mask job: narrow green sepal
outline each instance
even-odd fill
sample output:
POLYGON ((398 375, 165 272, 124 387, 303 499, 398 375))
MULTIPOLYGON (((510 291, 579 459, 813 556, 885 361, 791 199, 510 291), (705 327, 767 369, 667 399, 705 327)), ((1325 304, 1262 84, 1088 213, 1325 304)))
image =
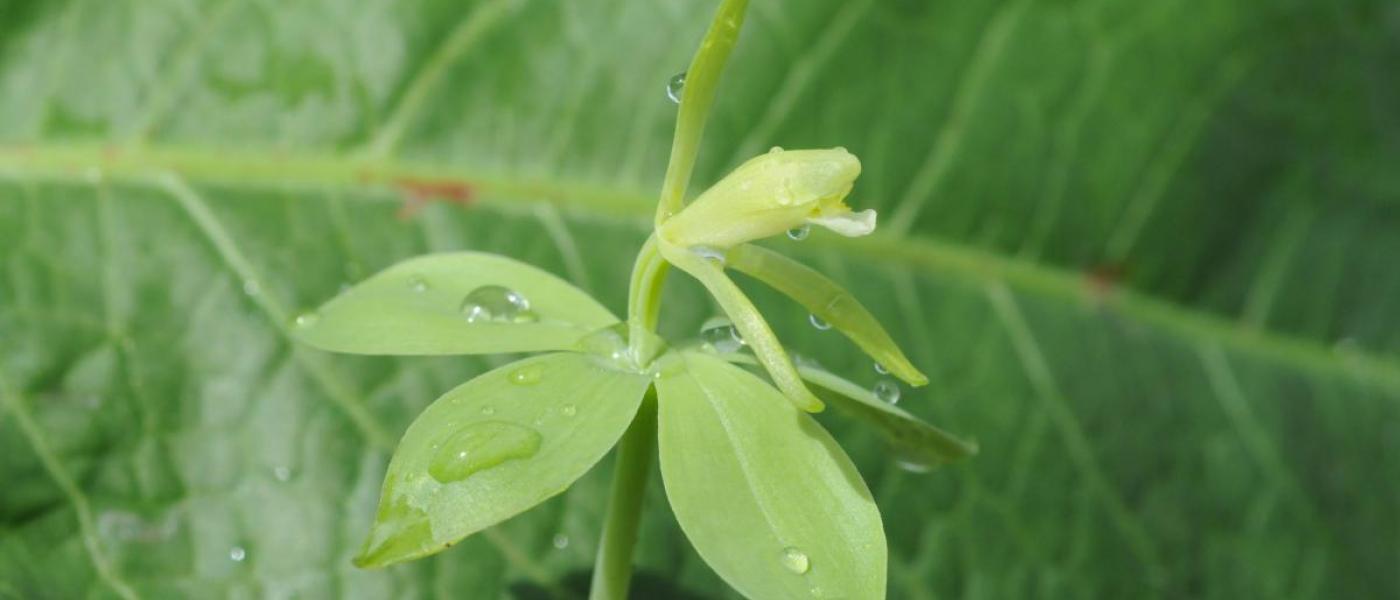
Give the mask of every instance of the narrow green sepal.
POLYGON ((863 351, 895 376, 913 386, 927 385, 929 379, 914 366, 874 316, 847 290, 822 274, 780 253, 747 243, 733 248, 725 256, 726 266, 755 278, 783 293, 848 337, 863 351))

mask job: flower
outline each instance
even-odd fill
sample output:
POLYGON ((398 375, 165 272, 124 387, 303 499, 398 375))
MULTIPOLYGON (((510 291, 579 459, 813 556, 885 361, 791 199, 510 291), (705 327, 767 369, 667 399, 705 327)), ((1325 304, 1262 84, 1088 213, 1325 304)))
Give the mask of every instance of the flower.
POLYGON ((849 237, 863 236, 872 232, 876 224, 876 211, 868 209, 857 213, 843 202, 861 171, 860 161, 845 149, 839 148, 784 151, 779 148, 749 160, 706 191, 679 213, 662 224, 659 232, 664 241, 677 246, 725 249, 747 242, 776 235, 810 223, 849 237))

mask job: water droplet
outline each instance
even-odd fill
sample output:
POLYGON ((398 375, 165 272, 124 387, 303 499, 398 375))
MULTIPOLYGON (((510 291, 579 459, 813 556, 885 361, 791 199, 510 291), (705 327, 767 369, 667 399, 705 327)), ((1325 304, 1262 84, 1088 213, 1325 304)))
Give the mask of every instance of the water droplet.
POLYGON ((495 407, 490 406, 486 406, 481 409, 481 414, 487 416, 494 415, 496 411, 495 407))
POLYGON ((810 224, 805 224, 787 231, 787 237, 795 241, 801 241, 807 238, 810 233, 810 224))
POLYGON ((900 387, 892 380, 885 379, 876 383, 872 391, 877 398, 890 404, 897 404, 900 398, 901 392, 900 387))
POLYGON ((524 386, 533 385, 537 383, 541 380, 543 372, 542 368, 537 365, 528 365, 519 368, 511 372, 509 376, 511 383, 524 386))
POLYGON ((229 551, 229 555, 230 559, 236 562, 241 562, 245 560, 247 555, 246 550, 240 546, 233 546, 229 551))
POLYGON ((790 353, 790 356, 795 366, 803 368, 820 369, 821 365, 816 359, 806 355, 797 353, 790 353))
POLYGON ((921 474, 930 472, 933 468, 934 464, 925 461, 921 461, 908 458, 897 458, 896 465, 903 470, 912 473, 921 474))
POLYGON ((507 461, 530 458, 538 452, 542 439, 538 431, 518 425, 501 421, 485 421, 468 425, 446 439, 434 454, 429 463, 428 472, 436 480, 443 483, 460 481, 478 472, 495 467, 507 461))
POLYGON ((260 286, 257 281, 251 279, 243 280, 242 289, 244 294, 250 296, 256 296, 260 291, 260 286))
POLYGON ((286 466, 277 466, 272 469, 274 478, 279 481, 284 482, 288 481, 290 478, 292 473, 290 468, 286 466))
POLYGON ((429 285, 423 277, 414 274, 409 281, 409 285, 411 290, 416 293, 421 293, 425 292, 429 289, 429 285))
POLYGON ((686 78, 686 72, 681 72, 671 77, 667 84, 666 93, 668 98, 674 103, 679 104, 681 101, 682 93, 686 78))
POLYGON ((713 262, 722 267, 726 262, 726 254, 723 250, 708 246, 692 246, 691 251, 702 258, 713 262))
POLYGON ((529 323, 538 320, 537 314, 530 310, 530 302, 521 294, 506 287, 495 285, 486 285, 477 288, 466 295, 459 309, 469 323, 486 322, 529 323))
POLYGON ((884 375, 885 374, 889 374, 889 370, 881 363, 875 362, 873 366, 875 371, 880 374, 884 375))
POLYGON ((775 154, 783 152, 785 150, 780 146, 772 146, 768 151, 769 154, 775 154))
POLYGON ((780 561, 783 566, 792 573, 800 575, 807 573, 810 569, 810 559, 804 552, 795 547, 788 547, 783 549, 780 557, 780 561))
POLYGON ((828 330, 832 327, 830 324, 815 314, 809 314, 809 323, 815 328, 823 331, 828 330))
POLYGON ((561 550, 567 548, 570 542, 570 539, 566 534, 560 533, 553 536, 552 542, 553 548, 561 550))
POLYGON ((726 354, 739 350, 745 343, 737 329, 727 317, 713 317, 701 325, 700 334, 702 341, 713 347, 715 351, 726 354))
POLYGON ((809 588, 809 592, 812 596, 816 598, 823 598, 825 594, 824 589, 817 585, 814 585, 809 588))
POLYGON ((297 316, 295 319, 295 325, 300 328, 307 328, 315 325, 319 319, 319 315, 314 312, 308 312, 297 316))
POLYGON ((584 352, 611 360, 620 362, 629 357, 628 342, 625 335, 628 326, 624 323, 600 329, 589 334, 580 341, 580 347, 584 352))
POLYGON ((566 404, 561 407, 560 411, 564 416, 569 417, 574 417, 577 413, 577 407, 572 404, 566 404))

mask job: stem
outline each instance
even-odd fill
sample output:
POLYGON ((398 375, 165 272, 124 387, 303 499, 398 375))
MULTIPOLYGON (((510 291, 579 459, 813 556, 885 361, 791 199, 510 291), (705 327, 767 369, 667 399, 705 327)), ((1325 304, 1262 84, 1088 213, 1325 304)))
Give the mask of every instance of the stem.
POLYGON ((636 540, 646 483, 656 451, 657 427, 657 412, 654 392, 650 392, 643 402, 636 416, 619 444, 608 510, 597 556, 589 596, 590 600, 624 600, 627 596, 631 575, 633 550, 636 540))
POLYGON ((629 349, 640 365, 648 362, 658 349, 651 347, 654 337, 648 333, 655 331, 659 316, 661 290, 669 265, 662 258, 658 250, 654 234, 646 242, 640 251, 635 263, 629 288, 628 319, 629 327, 629 349))

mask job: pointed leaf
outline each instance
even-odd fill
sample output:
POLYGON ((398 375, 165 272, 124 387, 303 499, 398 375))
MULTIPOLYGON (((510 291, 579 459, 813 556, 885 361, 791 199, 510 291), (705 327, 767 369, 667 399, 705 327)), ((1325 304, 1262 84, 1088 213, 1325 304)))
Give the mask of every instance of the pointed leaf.
POLYGON ((619 321, 592 297, 554 275, 530 265, 498 255, 470 252, 427 254, 395 264, 325 303, 320 309, 297 318, 295 330, 301 340, 320 349, 357 354, 426 355, 524 352, 569 349, 578 339, 592 331, 619 321))
POLYGON ((683 530, 702 557, 725 581, 750 598, 846 598, 863 600, 885 597, 886 546, 880 515, 865 484, 846 454, 817 422, 788 403, 778 391, 753 374, 705 353, 681 352, 682 365, 658 379, 660 461, 667 495, 683 530))
POLYGON ((633 417, 651 379, 644 375, 611 370, 589 355, 562 353, 531 358, 488 372, 448 392, 427 408, 407 430, 388 467, 375 524, 355 562, 361 567, 379 567, 441 551, 462 538, 526 510, 564 490, 594 464, 617 442, 633 417))
POLYGON ((913 365, 873 315, 847 290, 822 274, 780 253, 750 244, 733 247, 726 255, 726 266, 751 276, 787 295, 849 338, 873 359, 883 365, 893 375, 912 385, 919 386, 927 384, 928 378, 913 365))

